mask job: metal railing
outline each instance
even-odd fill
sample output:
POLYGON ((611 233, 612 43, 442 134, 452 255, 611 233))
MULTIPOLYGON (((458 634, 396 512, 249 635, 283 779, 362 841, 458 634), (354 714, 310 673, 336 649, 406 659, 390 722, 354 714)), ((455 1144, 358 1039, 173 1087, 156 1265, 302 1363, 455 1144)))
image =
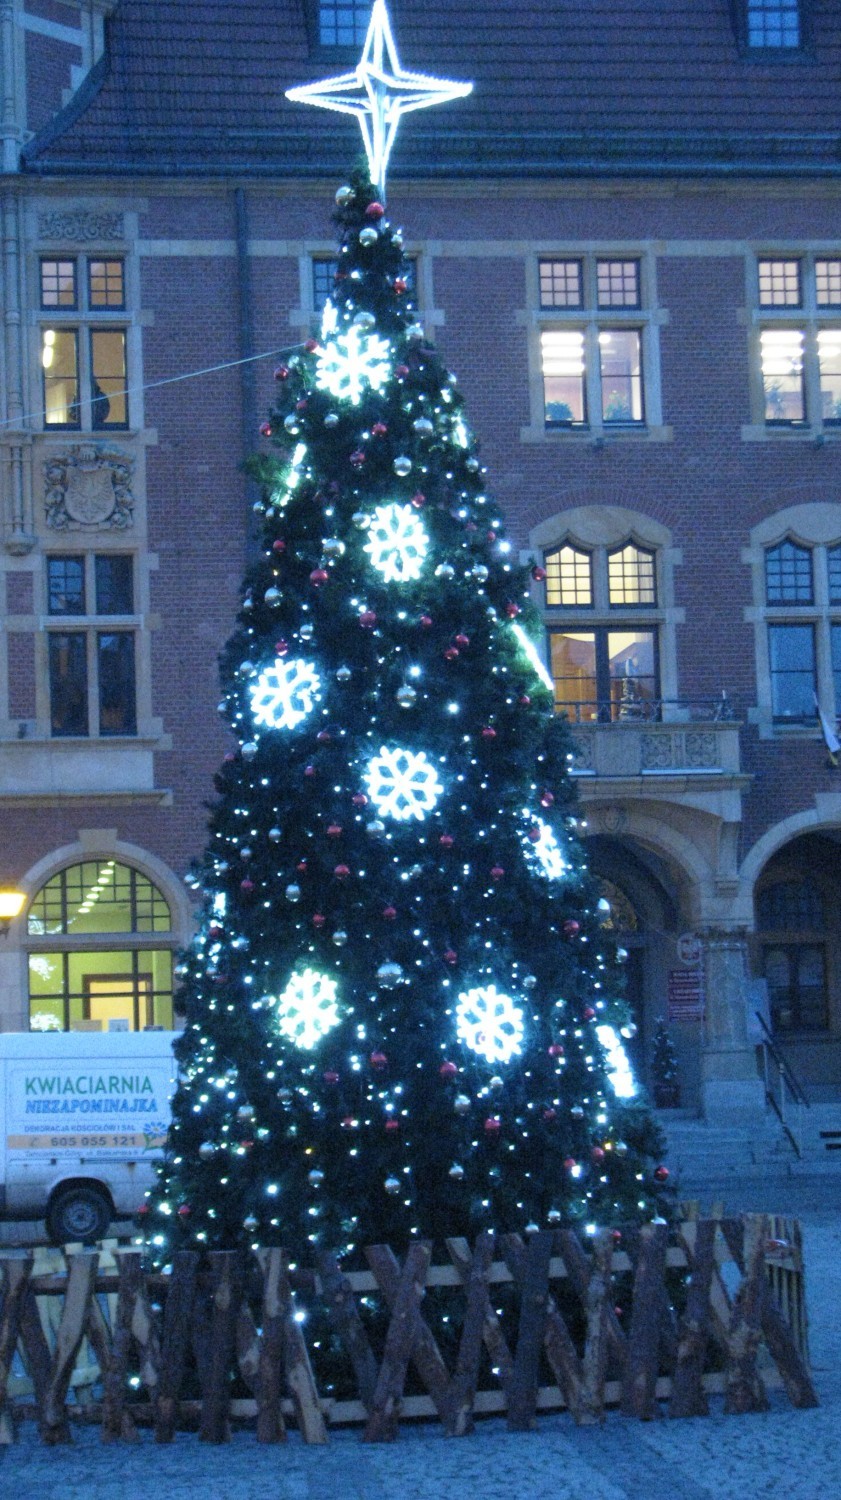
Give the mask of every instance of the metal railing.
POLYGON ((633 685, 633 679, 621 679, 624 690, 622 696, 606 699, 556 701, 556 710, 574 724, 635 723, 732 723, 737 717, 733 702, 724 690, 718 696, 681 699, 644 698, 624 689, 625 684, 633 685))
POLYGON ((801 1083, 760 1012, 756 1011, 755 1015, 761 1030, 762 1038, 759 1044, 762 1048, 764 1085, 766 1102, 775 1113, 786 1136, 798 1158, 802 1158, 803 1120, 803 1110, 811 1107, 801 1083))

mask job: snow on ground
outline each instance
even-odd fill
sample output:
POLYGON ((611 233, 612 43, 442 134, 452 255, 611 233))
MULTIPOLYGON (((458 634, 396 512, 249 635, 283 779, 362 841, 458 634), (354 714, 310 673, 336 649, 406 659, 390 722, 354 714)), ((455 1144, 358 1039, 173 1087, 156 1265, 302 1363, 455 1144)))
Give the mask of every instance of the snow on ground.
MULTIPOLYGON (((473 1437, 448 1441, 435 1426, 406 1426, 394 1446, 362 1446, 357 1430, 333 1433, 328 1448, 306 1448, 294 1432, 284 1446, 260 1447, 251 1434, 238 1434, 224 1447, 206 1447, 193 1435, 181 1435, 171 1447, 155 1447, 146 1433, 137 1445, 101 1446, 97 1431, 79 1431, 71 1448, 46 1449, 38 1443, 32 1423, 22 1426, 18 1443, 0 1452, 0 1495, 53 1493, 65 1500, 242 1500, 745 1500, 778 1500, 829 1500, 841 1494, 841 1215, 828 1207, 803 1211, 813 1370, 822 1404, 816 1411, 794 1411, 782 1393, 774 1393, 769 1413, 728 1418, 717 1411, 709 1418, 639 1424, 611 1412, 601 1429, 576 1429, 567 1414, 543 1417, 532 1434, 509 1434, 500 1420, 487 1423, 473 1437)), ((825 1197, 817 1184, 814 1202, 825 1197)))

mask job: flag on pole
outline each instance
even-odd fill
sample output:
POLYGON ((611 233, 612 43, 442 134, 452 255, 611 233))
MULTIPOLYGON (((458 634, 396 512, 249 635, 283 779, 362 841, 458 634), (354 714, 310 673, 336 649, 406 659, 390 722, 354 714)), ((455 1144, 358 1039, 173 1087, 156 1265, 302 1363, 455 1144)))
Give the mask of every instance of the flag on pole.
POLYGON ((830 762, 835 769, 839 767, 839 752, 841 752, 841 742, 835 728, 823 710, 816 694, 815 695, 815 704, 830 762))

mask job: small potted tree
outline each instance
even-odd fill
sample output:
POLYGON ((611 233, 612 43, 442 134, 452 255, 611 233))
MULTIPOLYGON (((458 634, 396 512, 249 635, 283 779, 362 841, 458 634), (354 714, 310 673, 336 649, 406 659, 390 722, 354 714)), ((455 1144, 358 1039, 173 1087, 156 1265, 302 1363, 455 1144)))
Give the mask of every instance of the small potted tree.
POLYGON ((655 1107, 659 1109, 668 1108, 678 1108, 680 1104, 680 1087, 678 1073, 677 1058, 674 1045, 665 1023, 661 1020, 657 1024, 654 1035, 651 1063, 652 1088, 655 1107))

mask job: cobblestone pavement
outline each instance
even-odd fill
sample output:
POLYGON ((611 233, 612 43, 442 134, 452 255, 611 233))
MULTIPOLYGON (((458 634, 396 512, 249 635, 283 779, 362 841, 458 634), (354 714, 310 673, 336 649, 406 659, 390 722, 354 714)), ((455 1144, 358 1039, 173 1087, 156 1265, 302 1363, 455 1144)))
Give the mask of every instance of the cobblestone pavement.
POLYGON ((709 1418, 637 1424, 610 1413, 602 1428, 577 1430, 566 1414, 541 1418, 535 1433, 510 1435, 496 1419, 464 1440, 446 1440, 435 1427, 405 1427, 396 1445, 363 1447, 356 1432, 334 1433, 327 1449, 306 1448, 293 1433, 286 1445, 261 1449, 250 1434, 237 1434, 225 1448, 206 1448, 194 1435, 183 1435, 170 1447, 154 1447, 147 1435, 135 1446, 102 1447, 95 1431, 82 1431, 71 1448, 45 1449, 38 1444, 32 1424, 23 1424, 18 1443, 0 1452, 0 1495, 52 1491, 64 1500, 201 1500, 545 1500, 743 1500, 785 1495, 786 1500, 833 1500, 841 1491, 841 1214, 828 1206, 803 1211, 813 1366, 822 1406, 814 1411, 793 1411, 782 1394, 774 1394, 769 1413, 737 1418, 715 1413, 709 1418))

